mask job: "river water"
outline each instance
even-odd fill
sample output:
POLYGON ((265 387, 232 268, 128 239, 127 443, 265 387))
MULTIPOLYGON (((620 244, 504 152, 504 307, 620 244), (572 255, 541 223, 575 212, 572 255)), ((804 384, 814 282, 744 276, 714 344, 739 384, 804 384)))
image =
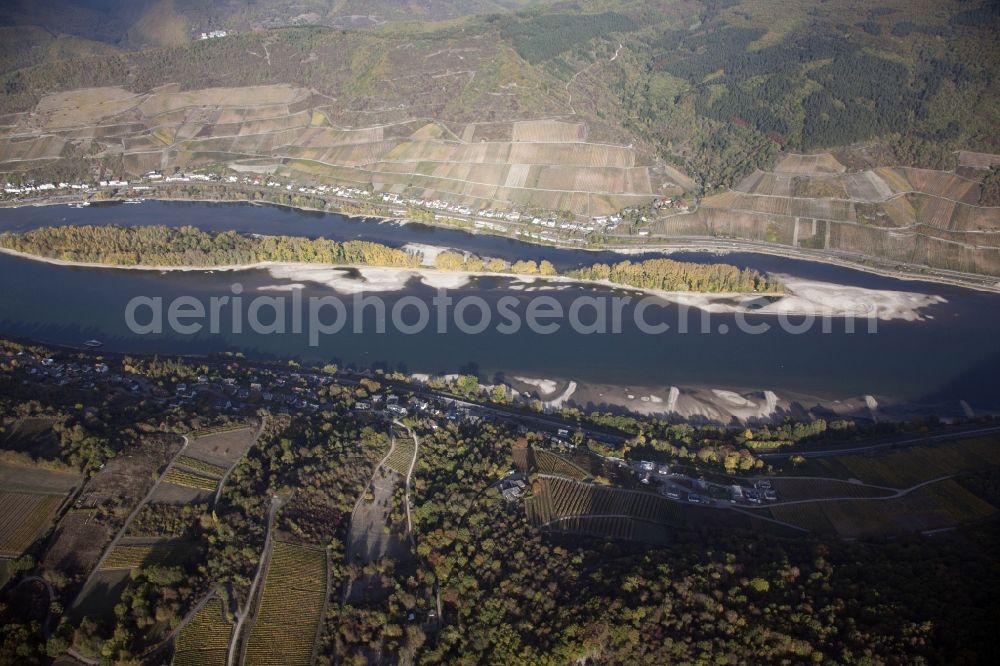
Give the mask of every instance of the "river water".
MULTIPOLYGON (((162 272, 56 266, 0 254, 0 334, 71 346, 96 337, 111 351, 197 354, 236 350, 257 358, 293 358, 422 373, 476 372, 484 379, 521 376, 623 386, 712 387, 746 391, 766 389, 833 399, 870 394, 913 404, 946 406, 953 412, 961 399, 978 409, 1000 409, 1000 296, 955 287, 890 278, 830 265, 751 253, 715 254, 675 253, 671 257, 695 261, 724 262, 806 279, 864 288, 937 296, 941 302, 920 308, 921 321, 879 321, 873 334, 860 322, 853 333, 845 332, 842 320, 834 320, 829 333, 816 326, 798 335, 779 328, 773 315, 746 315, 747 324, 773 324, 767 334, 742 333, 735 314, 713 313, 707 327, 700 312, 687 315, 709 334, 677 331, 678 307, 663 302, 645 311, 644 322, 672 324, 667 333, 645 334, 635 322, 635 305, 642 295, 590 285, 526 284, 505 278, 479 278, 451 291, 452 297, 479 296, 495 314, 500 298, 514 296, 521 313, 530 299, 545 294, 566 309, 579 296, 633 297, 622 309, 622 332, 580 334, 564 324, 551 335, 522 328, 515 333, 500 332, 493 326, 478 334, 462 333, 453 324, 442 334, 434 326, 413 335, 390 327, 378 334, 376 308, 365 310, 356 334, 353 316, 338 334, 322 336, 313 347, 307 333, 263 334, 246 330, 235 332, 224 316, 220 332, 136 334, 126 326, 124 311, 133 297, 162 298, 165 304, 182 295, 206 302, 214 296, 233 295, 233 283, 239 283, 247 300, 256 295, 287 296, 294 285, 304 298, 336 295, 346 303, 352 296, 329 285, 331 275, 276 274, 269 270, 162 272)), ((206 230, 370 240, 397 247, 419 243, 509 259, 548 259, 561 269, 624 258, 614 253, 542 247, 509 239, 460 231, 242 204, 147 202, 140 205, 92 206, 81 210, 58 206, 0 209, 0 231, 19 231, 58 224, 191 225, 206 230)), ((380 294, 388 313, 402 299, 416 299, 429 305, 437 290, 416 278, 380 294)), ((467 320, 479 320, 473 309, 467 320)))

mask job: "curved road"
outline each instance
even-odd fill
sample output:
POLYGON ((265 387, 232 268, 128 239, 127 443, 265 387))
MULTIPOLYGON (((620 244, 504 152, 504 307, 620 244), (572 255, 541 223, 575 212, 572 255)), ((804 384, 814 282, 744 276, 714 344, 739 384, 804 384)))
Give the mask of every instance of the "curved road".
POLYGON ((99 560, 88 576, 74 602, 74 606, 88 586, 103 564, 117 545, 127 532, 129 527, 142 508, 147 504, 159 486, 167 472, 171 469, 178 457, 184 452, 190 441, 187 436, 183 435, 183 444, 170 460, 148 492, 129 515, 117 534, 107 547, 99 560))
POLYGON ((419 439, 415 432, 409 427, 398 421, 393 422, 406 429, 409 435, 414 441, 414 452, 405 478, 404 499, 407 523, 407 531, 411 543, 411 547, 416 548, 414 533, 413 535, 410 501, 410 493, 411 481, 416 462, 418 457, 419 447, 419 439))
MULTIPOLYGON (((228 477, 239 463, 246 455, 245 453, 230 466, 218 482, 216 491, 212 505, 213 510, 215 509, 221 496, 221 492, 228 477)), ((249 448, 251 448, 257 444, 262 434, 267 421, 267 417, 262 417, 260 425, 254 437, 254 441, 249 448)))
POLYGON ((268 563, 272 544, 272 529, 274 517, 281 503, 279 497, 275 496, 272 499, 267 521, 265 542, 255 575, 249 591, 245 606, 236 613, 237 621, 234 627, 226 662, 227 666, 233 666, 236 658, 236 649, 240 642, 240 632, 245 621, 250 612, 255 594, 268 563))

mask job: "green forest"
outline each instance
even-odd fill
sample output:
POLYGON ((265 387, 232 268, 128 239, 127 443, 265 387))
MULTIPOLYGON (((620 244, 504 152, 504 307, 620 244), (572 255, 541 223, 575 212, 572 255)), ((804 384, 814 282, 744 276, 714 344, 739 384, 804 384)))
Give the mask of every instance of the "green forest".
POLYGON ((244 265, 265 262, 287 262, 404 267, 419 266, 418 258, 404 251, 366 241, 347 241, 342 243, 321 238, 311 239, 298 237, 247 235, 232 231, 211 234, 192 227, 171 228, 162 226, 123 227, 107 225, 103 226, 70 226, 42 228, 19 234, 0 234, 0 247, 38 256, 67 261, 123 266, 207 267, 244 265))
POLYGON ((601 264, 573 271, 569 275, 580 279, 609 281, 618 284, 645 289, 668 291, 716 292, 726 293, 779 292, 781 288, 779 283, 768 279, 756 271, 725 264, 698 264, 667 259, 650 259, 640 262, 623 261, 613 265, 601 264))

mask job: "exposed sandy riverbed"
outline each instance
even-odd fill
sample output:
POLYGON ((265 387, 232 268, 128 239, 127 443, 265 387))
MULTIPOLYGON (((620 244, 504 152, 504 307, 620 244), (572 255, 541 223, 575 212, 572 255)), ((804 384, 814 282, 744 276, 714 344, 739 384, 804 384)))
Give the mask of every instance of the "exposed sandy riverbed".
MULTIPOLYGON (((250 264, 201 267, 177 266, 113 266, 48 258, 1 248, 2 252, 27 259, 58 265, 123 270, 168 271, 235 271, 253 269, 267 270, 276 279, 290 280, 295 284, 309 282, 326 286, 340 293, 385 292, 402 290, 411 278, 417 277, 430 288, 461 289, 477 276, 499 277, 547 288, 580 284, 596 284, 607 288, 654 296, 670 302, 716 313, 750 313, 770 315, 808 315, 838 317, 876 317, 882 321, 897 320, 915 321, 922 319, 924 308, 947 301, 940 296, 910 292, 868 289, 800 279, 790 276, 779 276, 787 292, 783 294, 730 294, 675 292, 637 289, 604 281, 587 281, 564 277, 521 276, 504 273, 442 271, 430 268, 360 267, 298 263, 264 262, 250 264), (362 279, 351 278, 348 268, 357 270, 362 279)), ((293 286, 285 284, 264 289, 287 289, 293 286)))
MULTIPOLYGON (((789 416, 801 421, 823 418, 845 418, 869 420, 903 420, 925 415, 942 413, 941 405, 916 405, 868 395, 846 396, 841 398, 821 397, 788 391, 754 390, 732 390, 710 387, 646 386, 628 386, 517 376, 506 379, 524 398, 537 398, 545 408, 574 407, 589 411, 627 412, 639 415, 675 419, 696 423, 713 423, 724 425, 751 423, 779 423, 789 416)), ((957 402, 944 410, 959 415, 962 410, 961 402, 957 402)))

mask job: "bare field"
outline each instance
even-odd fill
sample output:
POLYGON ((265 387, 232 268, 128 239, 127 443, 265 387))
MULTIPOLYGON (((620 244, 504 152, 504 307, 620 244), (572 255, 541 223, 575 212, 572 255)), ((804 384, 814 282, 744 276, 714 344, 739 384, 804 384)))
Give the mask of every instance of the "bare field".
POLYGON ((846 169, 834 156, 828 153, 810 155, 788 154, 782 157, 774 169, 776 173, 803 174, 826 173, 843 173, 846 169))
POLYGON ((185 455, 223 468, 228 468, 242 458, 253 444, 255 440, 256 426, 250 426, 202 435, 195 433, 189 437, 189 443, 185 451, 185 455))
POLYGON ((11 464, 0 464, 0 490, 20 492, 31 492, 50 493, 64 495, 75 489, 82 480, 81 476, 75 473, 54 471, 35 466, 31 467, 11 464))
POLYGON ((167 504, 175 506, 194 504, 204 502, 212 497, 214 490, 208 490, 164 481, 157 488, 150 500, 152 502, 167 504))
MULTIPOLYGON (((152 170, 186 169, 260 158, 284 158, 315 161, 313 165, 293 164, 293 169, 329 183, 357 184, 378 183, 397 193, 418 187, 444 197, 488 207, 498 188, 541 190, 524 195, 514 194, 501 201, 570 210, 580 215, 614 212, 620 195, 651 198, 664 182, 664 169, 657 169, 657 184, 646 166, 638 165, 634 149, 618 145, 587 143, 587 125, 550 119, 468 123, 457 127, 462 139, 439 121, 400 119, 381 125, 332 128, 330 119, 343 117, 345 110, 334 105, 320 107, 311 91, 280 85, 182 91, 170 84, 143 95, 132 95, 121 89, 91 89, 46 96, 38 106, 39 113, 16 118, 20 125, 10 131, 27 135, 51 128, 91 132, 86 139, 69 136, 38 136, 25 140, 8 138, 0 142, 0 162, 7 171, 20 170, 22 160, 55 159, 65 151, 67 141, 93 140, 99 155, 118 155, 124 146, 124 166, 132 176, 152 170), (418 175, 461 181, 456 184, 422 181, 418 175), (591 200, 584 193, 599 193, 609 199, 591 200)), ((686 175, 668 170, 672 182, 690 182, 686 175)))
POLYGON ((43 565, 46 570, 61 572, 71 577, 85 575, 91 571, 101 556, 105 544, 111 540, 113 532, 110 526, 97 520, 94 510, 70 510, 57 525, 53 541, 45 554, 43 565))
POLYGON ((95 508, 101 506, 112 509, 115 518, 123 520, 131 510, 148 492, 157 476, 181 445, 180 438, 151 436, 144 438, 136 445, 114 457, 88 482, 81 493, 79 502, 83 508, 95 508))
POLYGON ((568 143, 585 141, 587 133, 585 124, 579 123, 572 123, 550 120, 541 120, 537 121, 523 121, 513 123, 512 142, 559 142, 568 143))
POLYGON ((842 178, 843 184, 846 189, 849 198, 859 201, 868 202, 875 202, 884 201, 892 197, 894 193, 891 186, 874 172, 870 171, 859 173, 846 174, 842 178))
POLYGON ((959 151, 959 166, 985 170, 994 165, 1000 165, 1000 155, 995 154, 971 152, 972 151, 959 151))
POLYGON ((100 121, 123 113, 139 104, 143 98, 119 87, 105 87, 84 89, 49 94, 43 97, 36 106, 35 113, 38 126, 50 129, 96 124, 100 121))
POLYGON ((288 85, 281 84, 238 88, 211 88, 194 91, 176 92, 157 92, 144 99, 138 108, 146 115, 153 116, 187 107, 206 106, 242 107, 266 106, 280 104, 290 104, 308 96, 307 91, 288 85))
MULTIPOLYGON (((25 453, 35 459, 53 459, 57 457, 60 449, 58 440, 52 429, 55 419, 44 417, 28 417, 17 420, 0 440, 4 449, 25 453)), ((16 475, 4 473, 4 467, 0 465, 0 488, 5 487, 7 482, 17 482, 16 475)))

